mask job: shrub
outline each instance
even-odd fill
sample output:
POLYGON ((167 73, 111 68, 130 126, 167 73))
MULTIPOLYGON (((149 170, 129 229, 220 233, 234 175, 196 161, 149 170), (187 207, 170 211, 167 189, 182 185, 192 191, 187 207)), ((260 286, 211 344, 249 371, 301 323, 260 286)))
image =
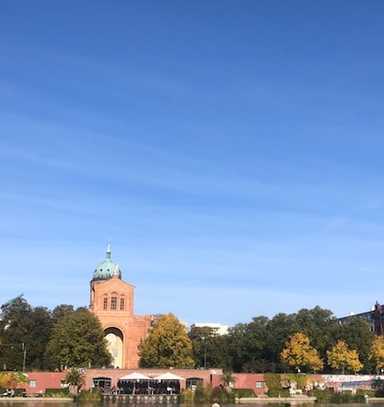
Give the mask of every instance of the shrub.
POLYGON ((363 397, 367 395, 369 397, 375 397, 375 391, 373 390, 367 390, 361 389, 357 389, 356 394, 356 395, 363 396, 363 397))
POLYGON ((317 402, 322 403, 340 404, 349 403, 361 403, 365 401, 365 394, 368 392, 363 390, 358 391, 356 395, 349 391, 345 391, 340 393, 336 393, 331 389, 319 390, 321 389, 314 389, 308 394, 311 396, 316 397, 317 402))
POLYGON ((282 390, 278 390, 268 391, 267 394, 270 397, 290 397, 290 394, 289 389, 280 389, 282 390))
POLYGON ((14 395, 16 397, 25 397, 26 395, 26 389, 18 388, 13 390, 15 391, 14 395))
POLYGON ((296 374, 290 373, 288 374, 284 374, 280 375, 280 382, 285 382, 289 385, 290 383, 295 382, 297 386, 298 389, 304 390, 308 382, 308 376, 304 374, 296 374))
POLYGON ((378 397, 384 397, 384 381, 380 379, 375 379, 372 384, 372 388, 375 392, 375 396, 378 397))
POLYGON ((234 389, 233 392, 236 398, 248 398, 255 397, 255 392, 251 389, 234 389))
POLYGON ((55 397, 59 398, 64 397, 68 397, 69 395, 69 389, 67 388, 48 388, 45 390, 44 397, 55 397))
POLYGON ((213 402, 217 401, 221 404, 232 404, 235 402, 236 394, 235 396, 235 391, 228 391, 224 388, 220 386, 214 388, 211 393, 210 401, 213 402))
POLYGON ((355 402, 364 402, 364 396, 360 395, 354 395, 350 392, 344 392, 340 393, 334 393, 331 397, 331 403, 335 403, 340 404, 355 402))
POLYGON ((193 399, 195 403, 199 403, 201 404, 205 403, 210 400, 211 394, 211 389, 207 387, 204 387, 200 382, 196 387, 194 393, 193 399))
POLYGON ((330 403, 331 398, 333 394, 333 391, 329 389, 324 390, 318 389, 314 389, 310 391, 308 395, 312 397, 316 397, 317 402, 324 403, 330 403))
POLYGON ((79 395, 76 397, 76 401, 82 402, 87 401, 102 401, 102 396, 101 392, 97 389, 94 389, 90 390, 85 390, 81 391, 79 395))
POLYGON ((280 374, 268 373, 264 374, 264 379, 268 389, 268 396, 270 392, 278 394, 278 392, 282 390, 281 379, 281 378, 280 374))
POLYGON ((181 393, 180 397, 180 401, 183 403, 193 403, 194 399, 194 392, 190 389, 186 389, 181 393))

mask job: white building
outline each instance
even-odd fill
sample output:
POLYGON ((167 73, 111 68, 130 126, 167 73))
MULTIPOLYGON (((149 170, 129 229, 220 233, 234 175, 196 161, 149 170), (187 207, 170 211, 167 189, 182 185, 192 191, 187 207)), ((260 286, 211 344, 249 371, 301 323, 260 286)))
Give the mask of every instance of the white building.
POLYGON ((192 326, 200 328, 204 328, 205 327, 210 328, 216 332, 218 336, 219 335, 225 335, 228 333, 229 327, 230 326, 218 323, 213 323, 209 322, 205 323, 197 322, 199 323, 194 323, 192 326))

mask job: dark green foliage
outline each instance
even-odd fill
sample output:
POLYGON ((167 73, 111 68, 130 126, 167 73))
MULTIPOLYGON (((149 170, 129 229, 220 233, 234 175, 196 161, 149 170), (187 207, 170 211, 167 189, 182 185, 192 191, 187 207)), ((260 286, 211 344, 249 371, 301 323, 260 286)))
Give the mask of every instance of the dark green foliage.
POLYGON ((90 390, 84 390, 80 392, 80 394, 76 397, 76 401, 81 402, 90 402, 88 401, 97 402, 101 402, 102 400, 102 396, 101 392, 97 389, 92 389, 90 390))
POLYGON ((223 387, 219 386, 214 388, 211 393, 210 400, 212 402, 217 402, 222 405, 225 404, 231 404, 235 403, 235 394, 233 391, 229 391, 227 390, 223 387))
POLYGON ((180 402, 184 404, 189 404, 193 403, 194 399, 194 392, 190 389, 184 389, 180 396, 180 402))
POLYGON ((185 390, 181 397, 181 402, 185 403, 204 404, 216 402, 220 403, 221 405, 228 404, 234 404, 235 402, 236 395, 235 391, 230 391, 226 390, 223 386, 219 386, 212 389, 212 388, 208 386, 206 387, 201 384, 198 384, 194 392, 191 390, 185 390))
MULTIPOLYGON (((312 309, 303 309, 293 314, 279 313, 270 319, 262 316, 254 318, 251 322, 238 324, 231 328, 227 336, 220 337, 220 341, 213 343, 214 351, 209 347, 207 353, 207 366, 212 367, 220 367, 233 370, 235 372, 255 372, 259 373, 270 372, 276 373, 295 372, 295 370, 282 364, 280 354, 286 342, 290 336, 298 332, 304 333, 310 340, 312 346, 316 349, 325 363, 324 372, 331 372, 330 367, 326 365, 327 360, 326 353, 339 339, 343 339, 351 348, 357 350, 364 367, 362 373, 370 373, 375 371, 369 358, 369 352, 372 342, 373 336, 366 321, 357 319, 341 325, 331 311, 316 307, 312 309), (214 358, 210 360, 210 352, 213 352, 214 358)), ((196 334, 191 333, 194 339, 195 358, 201 366, 202 353, 196 334)))
POLYGON ((0 321, 0 334, 1 338, 0 355, 0 362, 1 368, 12 370, 21 370, 23 365, 23 356, 22 343, 27 340, 30 326, 29 317, 31 316, 32 308, 22 296, 19 296, 1 306, 1 311, 2 317, 0 321))
POLYGON ((48 397, 53 397, 59 395, 64 395, 68 396, 70 394, 68 388, 47 388, 45 391, 45 395, 48 397))
MULTIPOLYGON (((280 354, 288 337, 297 332, 303 332, 310 340, 312 346, 317 349, 321 358, 327 363, 326 353, 340 338, 359 353, 360 360, 364 366, 361 373, 374 373, 375 369, 368 357, 373 337, 366 320, 354 319, 347 323, 339 324, 331 311, 316 307, 312 309, 303 309, 293 314, 280 313, 271 318, 260 316, 247 323, 238 324, 230 329, 228 335, 218 336, 212 328, 193 327, 188 335, 192 341, 195 366, 211 368, 218 367, 235 372, 273 372, 278 373, 295 372, 295 370, 283 365, 280 360, 280 354)), ((52 370, 69 363, 68 353, 72 354, 70 362, 86 367, 107 365, 108 356, 105 352, 100 324, 94 331, 95 325, 90 330, 95 334, 86 335, 81 331, 79 315, 91 315, 85 307, 75 311, 72 305, 59 305, 51 312, 43 307, 32 307, 23 297, 19 296, 1 306, 0 331, 0 369, 21 370, 23 366, 24 349, 26 349, 26 369, 52 370), (58 340, 58 327, 65 318, 66 329, 61 325, 60 331, 64 336, 58 340), (53 336, 57 346, 50 345, 50 351, 47 352, 48 342, 53 336), (96 338, 101 347, 96 349, 93 344, 96 338), (95 352, 94 358, 89 356, 89 352, 95 352), (64 358, 62 349, 66 349, 67 354, 64 358), (70 340, 73 334, 76 339, 70 340)), ((330 367, 325 364, 324 373, 331 372, 330 367)), ((89 327, 93 324, 89 321, 84 325, 89 327)))
POLYGON ((356 395, 362 396, 375 397, 376 397, 376 394, 374 390, 357 389, 356 391, 356 395))
POLYGON ((53 324, 57 323, 60 319, 69 314, 74 312, 74 308, 73 305, 62 304, 60 305, 55 307, 52 311, 51 316, 53 324))
POLYGON ((196 387, 195 392, 194 390, 193 400, 195 403, 202 404, 206 403, 209 400, 210 396, 210 391, 203 386, 203 385, 199 383, 196 387))
POLYGON ((321 390, 319 389, 314 389, 308 394, 311 396, 316 397, 318 403, 329 404, 333 404, 356 403, 361 403, 365 402, 365 395, 372 396, 372 392, 363 390, 358 390, 356 394, 352 394, 352 392, 348 392, 346 391, 341 393, 337 393, 330 389, 321 390))
POLYGON ((222 351, 227 347, 227 337, 217 335, 215 330, 209 327, 200 327, 192 326, 189 334, 193 347, 193 351, 196 367, 204 368, 202 367, 210 368, 220 366, 226 366, 227 364, 226 357, 227 353, 222 351))
POLYGON ((48 309, 43 307, 37 307, 32 310, 30 320, 30 326, 29 337, 26 341, 27 366, 31 369, 48 369, 50 366, 50 362, 45 356, 47 344, 52 330, 53 324, 52 320, 50 318, 50 314, 48 309))
POLYGON ((48 309, 41 307, 32 308, 28 303, 21 295, 1 306, 1 311, 2 317, 0 323, 0 367, 12 370, 20 370, 23 368, 24 348, 26 359, 26 368, 43 369, 48 368, 48 363, 44 356, 46 347, 52 327, 52 323, 48 309))
POLYGON ((52 313, 46 307, 33 307, 27 302, 23 296, 18 296, 1 306, 0 335, 0 368, 12 370, 21 370, 23 366, 24 348, 26 357, 25 364, 27 369, 48 370, 52 368, 52 361, 47 357, 46 350, 50 335, 55 324, 62 316, 66 312, 73 311, 73 307, 68 305, 63 305, 56 307, 52 313))
POLYGON ((20 388, 16 388, 18 389, 14 389, 14 397, 26 397, 26 389, 20 388))
POLYGON ((363 363, 364 367, 360 373, 367 373, 374 372, 375 368, 373 363, 369 359, 369 355, 374 335, 370 330, 368 322, 364 320, 360 319, 352 319, 350 322, 346 323, 339 327, 337 334, 335 336, 336 340, 341 339, 345 341, 351 348, 356 350, 359 354, 359 360, 363 363))
POLYGON ((376 398, 377 397, 384 397, 384 380, 382 380, 378 378, 379 379, 374 380, 372 384, 372 389, 374 390, 376 398))
MULTIPOLYGON (((267 373, 264 375, 264 379, 268 390, 267 394, 271 397, 277 397, 279 396, 284 397, 287 390, 282 388, 282 383, 281 374, 267 373)), ((289 391, 288 394, 289 396, 289 391)))
POLYGON ((100 367, 109 365, 111 357, 107 350, 107 346, 102 327, 97 317, 84 308, 70 313, 59 320, 54 327, 47 348, 47 353, 57 368, 72 367, 100 367))
POLYGON ((252 390, 254 389, 235 389, 234 388, 233 393, 236 398, 251 398, 256 396, 254 391, 252 390))

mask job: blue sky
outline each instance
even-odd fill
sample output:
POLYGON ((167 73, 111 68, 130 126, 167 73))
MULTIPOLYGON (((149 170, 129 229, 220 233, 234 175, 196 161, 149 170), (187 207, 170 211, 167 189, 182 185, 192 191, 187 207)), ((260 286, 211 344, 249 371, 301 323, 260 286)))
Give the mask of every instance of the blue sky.
POLYGON ((1 250, 0 303, 23 292, 31 304, 51 306, 61 303, 88 304, 88 284, 96 263, 103 259, 107 240, 112 241, 113 257, 122 266, 124 279, 135 284, 137 313, 175 312, 182 320, 232 323, 248 320, 257 315, 291 311, 320 304, 340 315, 369 309, 376 300, 383 301, 382 283, 384 256, 383 129, 384 59, 382 49, 384 5, 383 1, 225 1, 81 1, 37 1, 2 1, 0 5, 0 244, 1 250))

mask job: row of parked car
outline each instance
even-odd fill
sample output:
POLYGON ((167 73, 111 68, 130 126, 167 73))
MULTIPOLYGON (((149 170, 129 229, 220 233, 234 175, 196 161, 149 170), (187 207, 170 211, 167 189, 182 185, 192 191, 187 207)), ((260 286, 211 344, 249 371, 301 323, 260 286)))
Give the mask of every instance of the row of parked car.
POLYGON ((26 397, 26 393, 25 389, 0 389, 0 397, 26 397))

